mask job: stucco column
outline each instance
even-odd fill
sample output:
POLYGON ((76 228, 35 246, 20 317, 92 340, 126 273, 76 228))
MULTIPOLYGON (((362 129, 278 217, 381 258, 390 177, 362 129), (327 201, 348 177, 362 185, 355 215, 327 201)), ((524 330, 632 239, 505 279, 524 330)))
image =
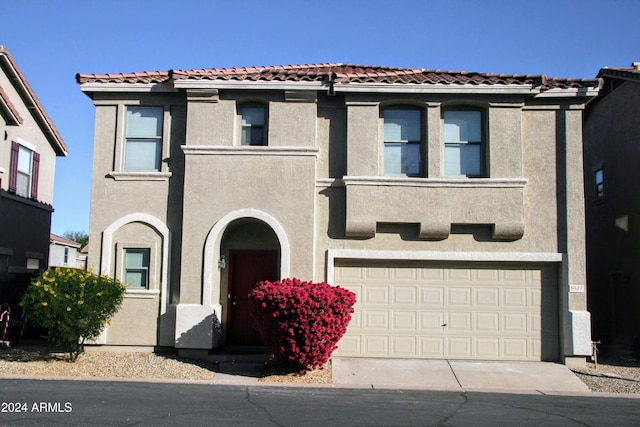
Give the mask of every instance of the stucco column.
POLYGON ((586 250, 583 168, 582 141, 582 105, 559 110, 556 116, 556 128, 558 132, 557 163, 558 199, 558 217, 559 251, 565 253, 562 275, 563 288, 561 294, 564 333, 563 338, 563 347, 566 363, 571 364, 572 357, 584 364, 584 356, 591 354, 591 339, 590 314, 587 310, 586 291, 586 250))

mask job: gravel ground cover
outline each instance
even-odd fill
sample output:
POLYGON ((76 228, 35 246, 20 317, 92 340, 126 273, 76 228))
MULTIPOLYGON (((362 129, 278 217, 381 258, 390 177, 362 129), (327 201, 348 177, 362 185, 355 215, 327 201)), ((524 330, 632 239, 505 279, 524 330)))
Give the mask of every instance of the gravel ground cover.
MULTIPOLYGON (((118 378, 146 379, 213 380, 216 374, 217 365, 213 363, 182 359, 173 351, 154 353, 92 351, 84 352, 75 363, 65 362, 63 354, 54 347, 40 343, 26 343, 12 348, 0 350, 0 375, 14 375, 40 377, 118 378)), ((602 347, 597 364, 591 362, 583 369, 573 371, 591 390, 596 392, 640 394, 640 352, 631 349, 609 348, 602 347)), ((277 363, 268 362, 260 380, 264 382, 331 384, 331 366, 329 362, 323 369, 318 369, 301 376, 277 363)))
POLYGON ((595 361, 588 362, 585 369, 577 370, 573 371, 591 390, 596 392, 640 394, 640 353, 637 349, 630 348, 606 346, 600 346, 597 363, 596 365, 595 361))

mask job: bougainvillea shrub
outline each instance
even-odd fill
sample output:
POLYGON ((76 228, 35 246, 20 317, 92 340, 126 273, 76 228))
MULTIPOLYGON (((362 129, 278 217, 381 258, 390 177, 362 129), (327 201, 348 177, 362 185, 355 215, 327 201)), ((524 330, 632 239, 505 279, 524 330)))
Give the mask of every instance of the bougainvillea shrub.
POLYGON ((328 361, 338 342, 345 333, 353 312, 356 298, 354 293, 343 288, 335 287, 323 282, 319 283, 305 282, 292 277, 273 282, 265 281, 259 282, 249 295, 250 309, 267 349, 284 363, 303 373, 307 370, 321 367, 328 361))
POLYGON ((47 330, 47 337, 50 342, 62 346, 67 352, 69 361, 74 361, 84 349, 84 341, 94 339, 100 334, 106 323, 118 310, 121 305, 126 288, 121 282, 103 275, 98 275, 91 272, 73 268, 63 268, 58 267, 46 271, 32 281, 21 300, 21 305, 29 322, 47 330))

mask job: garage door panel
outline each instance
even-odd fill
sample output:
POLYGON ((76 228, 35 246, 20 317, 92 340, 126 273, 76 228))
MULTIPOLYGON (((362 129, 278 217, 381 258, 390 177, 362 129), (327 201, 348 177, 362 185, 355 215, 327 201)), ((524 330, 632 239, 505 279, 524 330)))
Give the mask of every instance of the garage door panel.
POLYGON ((390 290, 388 286, 384 286, 374 285, 375 286, 366 287, 363 292, 364 296, 363 301, 362 300, 363 305, 390 305, 390 290))
POLYGON ((399 305, 411 305, 416 306, 418 305, 417 294, 417 286, 398 286, 392 288, 392 293, 393 297, 392 299, 394 306, 399 305))
POLYGON ((442 331, 443 326, 445 323, 445 312, 421 312, 421 328, 423 331, 432 332, 442 331))
POLYGON ((339 356, 479 359, 492 360, 557 360, 559 352, 556 273, 555 265, 537 265, 498 263, 472 263, 362 262, 359 266, 353 261, 341 265, 339 260, 335 269, 336 284, 356 292, 358 299, 350 325, 336 352, 339 356))
POLYGON ((445 341, 444 337, 431 337, 419 336, 420 351, 419 356, 425 357, 440 358, 445 353, 444 346, 445 341))
POLYGON ((340 341, 340 351, 346 354, 356 355, 360 355, 363 353, 361 343, 362 339, 361 336, 351 335, 345 335, 340 341))
POLYGON ((503 353, 505 358, 512 359, 527 359, 529 351, 529 341, 525 338, 504 338, 503 341, 503 353))
POLYGON ((389 319, 390 313, 387 311, 372 310, 364 311, 364 321, 363 328, 366 330, 389 330, 389 319))
POLYGON ((525 333, 530 331, 529 322, 527 313, 502 313, 503 323, 503 331, 507 333, 525 333))
POLYGON ((392 355, 399 357, 411 357, 416 354, 417 348, 417 337, 413 336, 409 337, 391 337, 392 347, 392 355))
POLYGON ((494 308, 498 308, 500 305, 500 293, 499 289, 493 288, 474 288, 475 296, 475 305, 479 307, 494 308))
POLYGON ((417 321, 417 312, 394 312, 392 326, 393 330, 401 331, 418 332, 417 321))
POLYGON ((527 288, 504 288, 502 292, 503 294, 503 307, 508 308, 526 308, 528 299, 527 298, 527 288))
POLYGON ((500 314, 497 312, 482 312, 480 313, 475 313, 475 331, 480 332, 489 332, 493 333, 501 331, 500 314))
POLYGON ((422 306, 432 306, 441 307, 444 305, 445 301, 444 297, 445 293, 444 287, 438 286, 428 286, 426 285, 421 287, 420 291, 421 299, 420 301, 422 306))
POLYGON ((447 299, 448 305, 453 306, 459 306, 470 307, 472 304, 472 299, 471 297, 472 293, 472 289, 469 287, 450 287, 447 294, 448 298, 447 299))
POLYGON ((475 341, 475 345, 476 351, 475 356, 482 358, 489 359, 494 359, 500 357, 500 338, 477 338, 475 341))
POLYGON ((389 351, 389 336, 374 335, 364 336, 364 351, 369 355, 382 357, 386 356, 390 356, 389 351))
POLYGON ((447 339, 447 352, 451 358, 468 358, 472 357, 472 337, 451 337, 447 339))
POLYGON ((462 331, 463 332, 468 333, 472 331, 472 312, 451 312, 450 311, 446 328, 449 331, 458 332, 462 331))

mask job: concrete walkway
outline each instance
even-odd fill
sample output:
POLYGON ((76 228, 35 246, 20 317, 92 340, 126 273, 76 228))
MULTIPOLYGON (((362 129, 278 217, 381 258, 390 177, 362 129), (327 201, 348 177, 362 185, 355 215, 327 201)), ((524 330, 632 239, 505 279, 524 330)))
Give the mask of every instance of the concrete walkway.
MULTIPOLYGON (((564 365, 547 362, 511 362, 393 359, 345 358, 332 358, 333 386, 381 389, 413 389, 463 391, 484 391, 518 393, 563 394, 591 394, 590 389, 572 372, 564 365)), ((226 363, 223 372, 217 373, 214 382, 218 384, 241 385, 269 385, 271 384, 257 381, 265 365, 258 363, 226 363)), ((316 386, 319 384, 282 383, 273 383, 271 385, 316 386)))
POLYGON ((334 384, 351 385, 369 385, 373 388, 409 388, 478 391, 538 392, 546 394, 573 393, 590 393, 589 388, 572 372, 564 365, 545 362, 488 362, 441 360, 407 360, 338 358, 332 360, 333 380, 334 384))

